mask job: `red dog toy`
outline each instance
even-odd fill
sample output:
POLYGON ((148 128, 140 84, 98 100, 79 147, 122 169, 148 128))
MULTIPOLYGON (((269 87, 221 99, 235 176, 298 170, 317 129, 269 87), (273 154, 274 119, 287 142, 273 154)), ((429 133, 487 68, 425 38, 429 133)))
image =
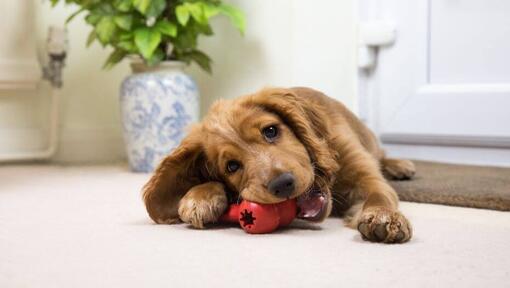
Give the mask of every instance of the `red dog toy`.
POLYGON ((239 204, 232 204, 226 212, 222 216, 219 220, 226 222, 235 223, 239 223, 242 228, 248 233, 253 234, 258 234, 269 233, 277 229, 278 227, 285 226, 291 223, 296 216, 297 211, 296 199, 291 199, 275 204, 260 204, 244 200, 239 204))

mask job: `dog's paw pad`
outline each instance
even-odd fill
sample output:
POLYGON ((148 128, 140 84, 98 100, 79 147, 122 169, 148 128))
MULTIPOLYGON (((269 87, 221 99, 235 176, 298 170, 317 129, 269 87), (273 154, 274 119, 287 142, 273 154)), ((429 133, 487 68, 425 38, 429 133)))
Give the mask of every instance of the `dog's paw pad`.
POLYGON ((375 228, 373 232, 375 237, 378 241, 384 241, 384 239, 386 239, 388 235, 388 232, 386 228, 386 224, 378 224, 375 228))
POLYGON ((365 209, 360 218, 358 225, 358 229, 364 240, 375 242, 394 243, 402 243, 408 241, 412 236, 412 228, 408 220, 399 212, 383 207, 374 207, 365 209))

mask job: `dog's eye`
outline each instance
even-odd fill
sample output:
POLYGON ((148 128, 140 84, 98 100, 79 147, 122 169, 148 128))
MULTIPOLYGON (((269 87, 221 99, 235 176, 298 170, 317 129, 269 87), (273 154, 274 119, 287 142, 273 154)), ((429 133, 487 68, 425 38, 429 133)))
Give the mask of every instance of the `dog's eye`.
POLYGON ((232 160, 231 160, 227 162, 226 168, 229 173, 233 173, 237 171, 241 166, 241 165, 238 161, 232 160))
POLYGON ((278 129, 276 126, 272 125, 270 126, 268 126, 262 129, 262 133, 268 142, 273 142, 274 140, 278 135, 278 129))

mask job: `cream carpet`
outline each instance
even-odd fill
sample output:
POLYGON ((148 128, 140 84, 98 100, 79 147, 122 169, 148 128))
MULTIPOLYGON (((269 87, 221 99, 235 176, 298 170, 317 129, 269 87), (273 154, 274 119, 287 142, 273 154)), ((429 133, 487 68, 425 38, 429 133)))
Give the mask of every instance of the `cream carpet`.
POLYGON ((402 209, 414 225, 415 237, 410 243, 399 245, 374 244, 362 241, 357 232, 344 227, 340 219, 330 219, 315 228, 299 223, 294 228, 267 235, 249 235, 236 228, 220 228, 202 231, 191 229, 185 225, 167 226, 151 224, 142 205, 139 190, 149 175, 129 173, 123 166, 73 167, 43 166, 0 166, 0 287, 262 287, 510 287, 510 213, 496 211, 425 204, 402 203, 402 209))

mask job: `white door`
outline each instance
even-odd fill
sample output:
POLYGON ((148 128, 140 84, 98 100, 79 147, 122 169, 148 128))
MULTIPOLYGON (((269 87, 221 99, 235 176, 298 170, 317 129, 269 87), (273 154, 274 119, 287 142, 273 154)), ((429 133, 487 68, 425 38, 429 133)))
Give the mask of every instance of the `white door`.
POLYGON ((361 2, 361 20, 385 22, 395 27, 396 35, 394 45, 379 48, 375 67, 361 70, 360 114, 378 134, 391 155, 456 162, 510 165, 510 0, 396 0, 374 1, 366 0, 361 2))

